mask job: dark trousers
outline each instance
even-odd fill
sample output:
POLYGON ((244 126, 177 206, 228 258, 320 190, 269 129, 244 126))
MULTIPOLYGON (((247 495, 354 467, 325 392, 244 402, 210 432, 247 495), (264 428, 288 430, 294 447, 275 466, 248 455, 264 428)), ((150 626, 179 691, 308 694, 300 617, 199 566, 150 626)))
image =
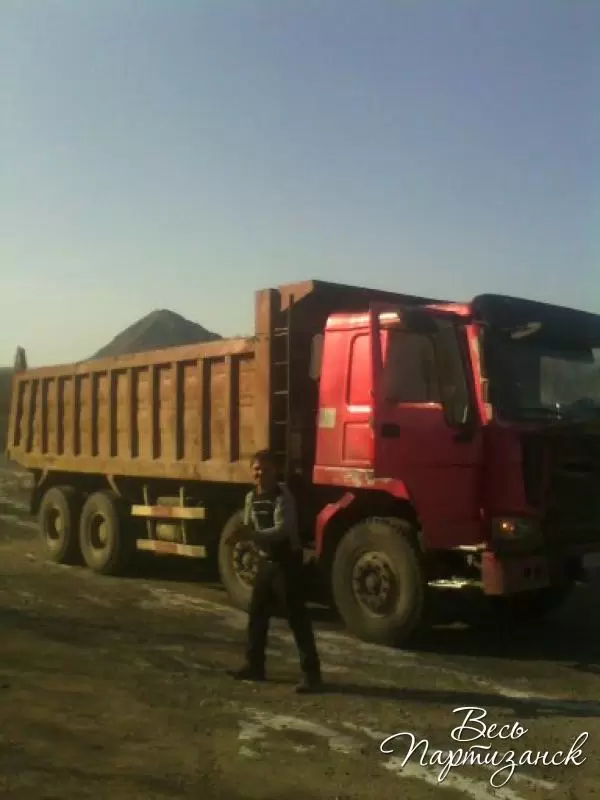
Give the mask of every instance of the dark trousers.
POLYGON ((276 609, 281 608, 285 610, 285 614, 299 652, 301 669, 307 675, 319 674, 320 667, 311 620, 305 604, 302 561, 296 559, 281 563, 265 560, 259 565, 250 605, 248 627, 247 664, 254 669, 263 671, 265 666, 266 648, 270 619, 276 609))

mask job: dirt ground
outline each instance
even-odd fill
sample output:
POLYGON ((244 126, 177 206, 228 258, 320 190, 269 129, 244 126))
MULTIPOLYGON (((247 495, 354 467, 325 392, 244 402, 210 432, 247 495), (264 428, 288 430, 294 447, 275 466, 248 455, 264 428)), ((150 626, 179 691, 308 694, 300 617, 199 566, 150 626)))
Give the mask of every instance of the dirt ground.
POLYGON ((351 800, 405 796, 418 800, 434 797, 515 800, 587 800, 600 794, 599 723, 600 657, 599 586, 584 587, 559 620, 528 634, 482 635, 463 629, 437 629, 419 652, 395 651, 364 645, 346 636, 332 619, 316 621, 328 690, 321 696, 296 696, 292 690, 299 673, 294 648, 283 622, 275 622, 270 644, 270 683, 257 687, 235 684, 226 672, 240 663, 246 616, 230 608, 222 591, 203 578, 200 566, 155 560, 141 562, 135 576, 125 579, 100 578, 83 569, 57 567, 46 563, 16 475, 0 464, 0 790, 7 798, 123 800, 195 797, 255 800, 351 800), (503 788, 495 790, 489 783, 495 768, 469 764, 453 768, 445 780, 437 782, 441 767, 415 755, 403 765, 409 740, 394 740, 395 755, 383 755, 378 748, 385 737, 404 731, 429 739, 430 752, 485 744, 502 753, 514 748, 517 760, 525 751, 567 751, 579 734, 588 733, 576 766, 521 766, 503 788), (471 743, 453 741, 450 734, 466 715, 452 709, 474 705, 487 711, 486 722, 518 723, 528 731, 515 741, 481 738, 471 743))

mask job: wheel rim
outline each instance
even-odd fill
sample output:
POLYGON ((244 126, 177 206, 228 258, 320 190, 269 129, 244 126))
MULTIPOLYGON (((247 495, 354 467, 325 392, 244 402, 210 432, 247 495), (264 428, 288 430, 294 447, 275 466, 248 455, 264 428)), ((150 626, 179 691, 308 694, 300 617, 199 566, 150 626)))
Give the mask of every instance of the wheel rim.
POLYGON ((360 556, 354 566, 352 574, 352 583, 355 599, 362 609, 372 616, 383 617, 389 614, 396 604, 399 591, 399 584, 391 563, 385 554, 379 552, 371 551, 360 556))
POLYGON ((49 510, 46 519, 46 528, 45 533, 48 540, 51 544, 56 545, 62 540, 65 528, 64 520, 60 510, 58 507, 53 506, 49 510))
POLYGON ((91 518, 89 526, 89 544, 92 550, 99 554, 105 551, 109 543, 109 535, 107 522, 102 514, 96 513, 91 518))
POLYGON ((257 549, 252 543, 244 542, 238 542, 235 547, 233 553, 233 565, 235 573, 239 581, 247 588, 252 588, 258 568, 259 559, 257 549))

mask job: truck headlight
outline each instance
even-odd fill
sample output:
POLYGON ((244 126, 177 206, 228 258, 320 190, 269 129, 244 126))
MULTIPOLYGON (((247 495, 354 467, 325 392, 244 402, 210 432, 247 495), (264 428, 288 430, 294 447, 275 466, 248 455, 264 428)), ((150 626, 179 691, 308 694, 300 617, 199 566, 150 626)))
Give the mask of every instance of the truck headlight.
POLYGON ((520 550, 524 549, 531 550, 539 547, 542 543, 542 535, 539 523, 536 519, 524 517, 500 517, 492 519, 492 542, 501 550, 520 550))

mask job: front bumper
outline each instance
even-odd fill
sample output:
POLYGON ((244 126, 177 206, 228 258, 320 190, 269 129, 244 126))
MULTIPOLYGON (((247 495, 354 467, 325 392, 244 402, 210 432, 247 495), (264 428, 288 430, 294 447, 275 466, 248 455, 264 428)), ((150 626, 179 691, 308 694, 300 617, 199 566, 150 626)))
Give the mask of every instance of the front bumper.
POLYGON ((585 578, 585 572, 582 565, 583 553, 567 553, 557 556, 551 556, 542 554, 528 555, 500 556, 490 551, 484 551, 481 556, 481 575, 483 590, 486 595, 509 595, 543 588, 585 578))

